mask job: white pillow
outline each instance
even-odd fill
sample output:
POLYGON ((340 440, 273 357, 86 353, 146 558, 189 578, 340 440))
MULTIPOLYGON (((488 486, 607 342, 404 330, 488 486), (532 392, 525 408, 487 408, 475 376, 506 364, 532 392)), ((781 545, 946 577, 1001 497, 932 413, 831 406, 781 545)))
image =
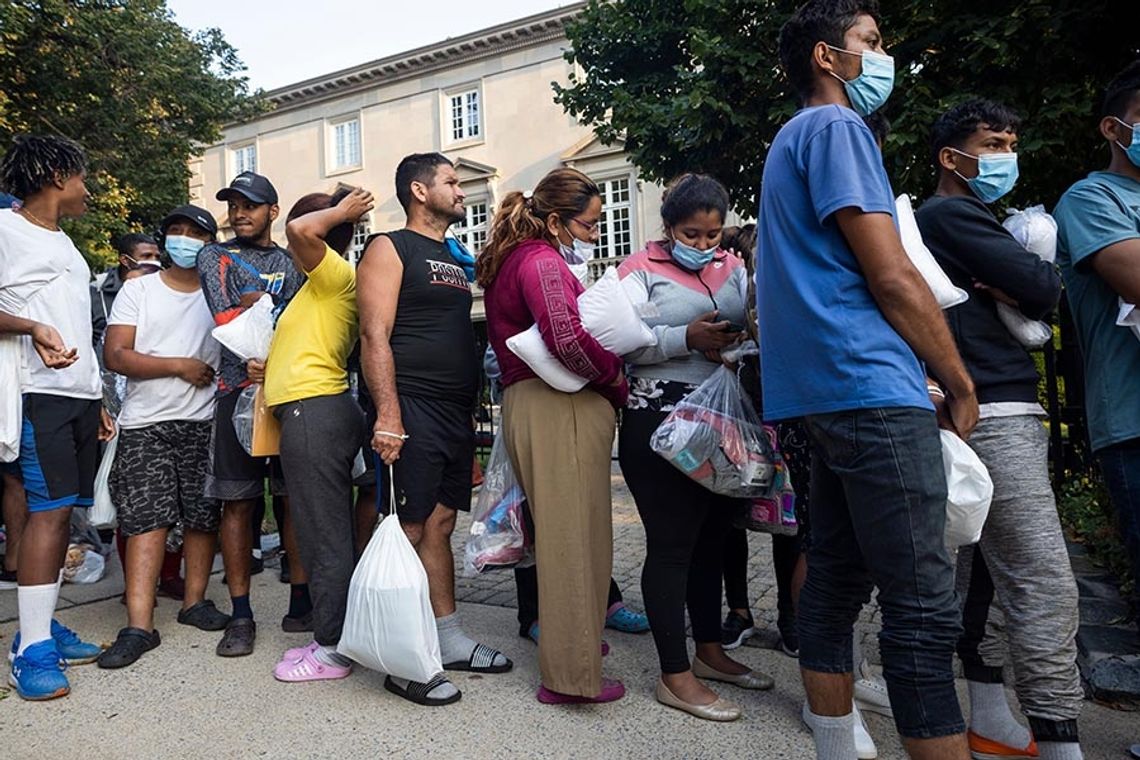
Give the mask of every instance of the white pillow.
MULTIPOLYGON (((577 298, 582 327, 605 348, 615 354, 621 356, 656 343, 656 336, 642 320, 621 283, 616 268, 609 267, 601 278, 577 298)), ((536 324, 527 330, 506 340, 508 348, 545 382, 556 390, 571 393, 585 387, 587 381, 569 370, 550 353, 536 324)))
MULTIPOLYGON (((1054 263, 1056 253, 1057 225, 1053 218, 1039 205, 1021 211, 1013 210, 1002 224, 1024 248, 1047 262, 1054 263)), ((1030 319, 1015 308, 1003 303, 997 303, 997 312, 1000 320, 1020 344, 1028 348, 1039 348, 1052 338, 1052 329, 1047 323, 1030 319)))
POLYGON ((941 268, 923 241, 916 222, 909 196, 902 194, 896 198, 896 217, 903 246, 908 256, 930 288, 941 308, 946 309, 964 302, 969 298, 968 292, 954 285, 941 268))

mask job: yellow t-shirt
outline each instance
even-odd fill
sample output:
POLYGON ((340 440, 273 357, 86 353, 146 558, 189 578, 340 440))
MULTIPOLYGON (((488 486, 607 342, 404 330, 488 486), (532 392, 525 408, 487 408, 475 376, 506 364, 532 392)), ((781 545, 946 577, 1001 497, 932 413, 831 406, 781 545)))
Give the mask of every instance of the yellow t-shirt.
POLYGON ((266 364, 265 392, 266 404, 271 407, 307 398, 339 394, 348 389, 347 360, 359 336, 355 271, 352 265, 327 246, 324 258, 309 274, 306 281, 279 317, 266 364))

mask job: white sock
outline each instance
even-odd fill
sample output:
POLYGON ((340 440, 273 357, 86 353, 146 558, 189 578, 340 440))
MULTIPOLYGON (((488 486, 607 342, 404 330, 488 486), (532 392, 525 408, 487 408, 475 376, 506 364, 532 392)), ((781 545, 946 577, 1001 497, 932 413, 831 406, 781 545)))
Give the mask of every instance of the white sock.
POLYGON ((1039 760, 1083 760, 1083 755, 1079 743, 1075 742, 1038 742, 1039 754, 1039 760))
POLYGON ((51 638, 51 622, 58 598, 59 588, 57 582, 33 586, 18 586, 19 625, 21 638, 17 656, 22 655, 29 646, 51 638))
POLYGON ((1032 737, 1027 728, 1018 723, 1009 707, 1003 684, 967 681, 970 709, 970 730, 979 735, 1016 749, 1022 749, 1028 746, 1032 737))
MULTIPOLYGON (((467 636, 462 629, 458 611, 449 615, 436 618, 436 622, 441 654, 443 663, 468 662, 477 645, 476 641, 467 636)), ((495 655, 492 661, 492 665, 499 666, 506 664, 507 658, 500 652, 495 655)))
POLYGON ((805 706, 805 710, 811 717, 811 728, 816 750, 816 760, 856 760, 857 756, 854 737, 855 716, 853 712, 844 716, 832 717, 819 716, 810 712, 810 708, 805 706))
POLYGON ((313 654, 315 659, 325 665, 337 667, 349 667, 352 662, 350 659, 338 653, 335 646, 328 646, 320 645, 314 650, 313 654))

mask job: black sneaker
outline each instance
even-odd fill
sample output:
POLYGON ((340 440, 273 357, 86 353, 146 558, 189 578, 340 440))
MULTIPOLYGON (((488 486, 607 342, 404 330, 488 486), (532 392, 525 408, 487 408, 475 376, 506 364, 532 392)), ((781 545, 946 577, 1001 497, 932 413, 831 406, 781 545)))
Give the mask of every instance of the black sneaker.
POLYGON ((134 663, 145 653, 160 645, 161 639, 157 629, 151 632, 132 627, 128 627, 121 630, 112 646, 101 654, 96 661, 99 668, 108 669, 115 669, 125 667, 134 663))
POLYGON ((291 572, 288 553, 284 552, 281 552, 280 557, 279 579, 282 584, 291 584, 291 572))
POLYGON ((796 621, 794 616, 790 616, 786 618, 780 617, 777 622, 777 628, 780 635, 779 646, 780 650, 790 657, 794 658, 798 658, 798 636, 796 630, 796 621))
POLYGON ((752 619, 743 617, 730 609, 722 626, 722 645, 725 650, 731 650, 739 647, 749 638, 756 633, 752 619))

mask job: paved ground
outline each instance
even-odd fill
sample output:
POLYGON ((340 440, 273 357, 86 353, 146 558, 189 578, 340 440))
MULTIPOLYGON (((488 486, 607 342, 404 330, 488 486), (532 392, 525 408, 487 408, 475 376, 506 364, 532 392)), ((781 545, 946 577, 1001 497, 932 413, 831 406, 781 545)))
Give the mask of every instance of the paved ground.
MULTIPOLYGON (((514 672, 500 676, 457 675, 456 683, 465 693, 461 703, 434 712, 399 700, 382 689, 382 676, 361 669, 344 682, 292 685, 274 682, 270 671, 282 649, 304 643, 304 636, 283 634, 276 624, 287 607, 286 591, 271 567, 253 580, 253 600, 261 625, 258 649, 252 657, 226 661, 212 654, 217 637, 176 624, 177 603, 162 598, 155 613, 164 644, 130 669, 114 672, 86 666, 70 670, 74 692, 69 698, 36 705, 0 691, 0 743, 15 758, 104 757, 392 757, 547 758, 641 757, 668 758, 811 758, 811 741, 797 718, 802 697, 795 661, 770 650, 752 646, 739 651, 740 660, 776 676, 776 690, 755 694, 724 685, 719 691, 742 704, 746 717, 732 724, 710 724, 658 705, 652 695, 657 660, 650 637, 607 632, 612 651, 606 662, 607 674, 624 679, 630 692, 625 700, 609 706, 556 708, 539 705, 532 696, 538 677, 534 646, 515 635, 513 574, 505 570, 458 582, 462 616, 469 633, 507 652, 517 662, 514 672)), ((92 586, 64 586, 61 619, 89 637, 109 643, 124 622, 118 564, 113 560, 108 578, 92 586)), ((640 608, 638 574, 643 555, 643 533, 623 482, 615 472, 615 575, 631 606, 640 608)), ((1138 716, 1088 704, 1080 724, 1089 760, 1122 759, 1125 745, 1140 739, 1138 716)), ((757 616, 771 624, 775 601, 768 538, 753 534, 750 582, 757 616)), ((904 757, 889 720, 867 717, 884 760, 904 757)), ((15 592, 0 592, 0 647, 7 648, 15 628, 15 592)), ((221 603, 225 594, 216 575, 209 594, 221 603)), ((874 633, 876 618, 869 612, 860 626, 864 633, 874 633)))

